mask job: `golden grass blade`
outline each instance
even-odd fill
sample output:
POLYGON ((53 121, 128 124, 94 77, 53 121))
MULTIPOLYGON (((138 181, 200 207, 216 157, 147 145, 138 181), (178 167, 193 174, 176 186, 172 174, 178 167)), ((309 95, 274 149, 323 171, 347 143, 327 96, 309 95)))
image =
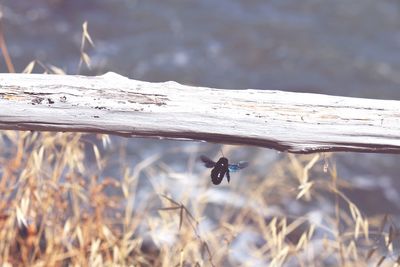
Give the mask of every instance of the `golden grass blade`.
POLYGON ((320 154, 316 154, 309 162, 304 168, 303 171, 303 177, 302 179, 303 183, 307 182, 309 178, 309 172, 313 166, 317 163, 320 157, 320 154))
POLYGON ((33 70, 35 66, 35 60, 32 61, 26 66, 22 72, 23 73, 32 73, 33 70))
POLYGON ((181 249, 180 253, 180 257, 179 266, 182 267, 183 267, 184 259, 184 249, 181 249))
POLYGON ((3 25, 2 20, 2 16, 3 14, 1 12, 0 17, 0 48, 2 52, 2 54, 5 60, 7 68, 9 73, 15 73, 15 69, 8 51, 4 35, 3 25))
POLYGON ((101 171, 102 167, 101 160, 101 156, 98 148, 97 145, 93 144, 92 146, 95 156, 98 169, 100 169, 101 171))
POLYGON ((56 66, 50 64, 49 67, 52 72, 53 73, 59 75, 66 75, 66 74, 64 70, 56 66))
POLYGON ((16 217, 17 221, 20 225, 24 225, 26 226, 28 225, 27 220, 24 214, 19 207, 16 207, 16 217))
POLYGON ((83 35, 85 39, 89 42, 92 47, 95 47, 94 42, 92 40, 88 31, 88 23, 86 20, 82 25, 83 35))
POLYGON ((369 238, 369 223, 367 219, 364 220, 363 229, 364 236, 368 242, 369 238))
POLYGON ((300 189, 300 191, 296 197, 297 200, 301 198, 308 193, 311 189, 314 183, 315 182, 308 182, 304 183, 300 185, 299 185, 298 189, 300 189))
POLYGON ((90 70, 91 67, 91 62, 90 58, 87 53, 83 52, 81 54, 81 58, 82 60, 90 70))

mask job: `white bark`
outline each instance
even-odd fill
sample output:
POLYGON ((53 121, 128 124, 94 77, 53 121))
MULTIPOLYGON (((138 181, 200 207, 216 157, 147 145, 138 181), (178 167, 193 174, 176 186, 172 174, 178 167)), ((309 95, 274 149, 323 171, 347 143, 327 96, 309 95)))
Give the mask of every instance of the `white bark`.
POLYGON ((74 131, 116 134, 130 137, 134 136, 202 140, 213 142, 262 146, 284 151, 303 153, 318 151, 358 151, 388 153, 400 153, 400 101, 367 99, 331 96, 318 94, 299 93, 265 90, 225 90, 181 85, 175 82, 153 83, 131 80, 114 73, 108 73, 97 77, 45 75, 39 74, 0 74, 0 129, 55 131, 74 131))

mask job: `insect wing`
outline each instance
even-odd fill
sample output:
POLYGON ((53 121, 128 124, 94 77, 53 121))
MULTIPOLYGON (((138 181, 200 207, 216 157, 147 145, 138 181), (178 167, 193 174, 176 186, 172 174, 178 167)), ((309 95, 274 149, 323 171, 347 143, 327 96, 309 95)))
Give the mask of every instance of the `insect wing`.
POLYGON ((237 164, 239 167, 239 169, 241 169, 245 168, 249 166, 249 162, 245 161, 241 161, 237 164))
POLYGON ((205 167, 209 168, 213 168, 216 164, 216 163, 207 157, 203 155, 201 156, 200 157, 201 161, 204 163, 205 167))
POLYGON ((229 164, 229 171, 234 172, 235 172, 247 167, 249 164, 248 162, 242 161, 236 164, 229 164))

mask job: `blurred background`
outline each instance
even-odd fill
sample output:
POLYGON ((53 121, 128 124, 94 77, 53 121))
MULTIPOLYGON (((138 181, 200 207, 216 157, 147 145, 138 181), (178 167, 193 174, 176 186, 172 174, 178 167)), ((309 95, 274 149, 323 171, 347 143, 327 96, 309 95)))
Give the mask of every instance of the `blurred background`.
MULTIPOLYGON (((294 0, 134 0, 29 0, 3 1, 1 3, 3 30, 10 56, 17 72, 22 72, 29 62, 35 60, 61 68, 68 74, 99 75, 112 71, 131 78, 153 82, 174 81, 189 85, 236 89, 246 88, 306 92, 367 98, 400 100, 400 2, 393 0, 337 0, 333 1, 313 0, 298 1, 294 0), (88 21, 88 30, 96 46, 84 48, 91 61, 91 68, 83 67, 78 71, 81 48, 82 23, 88 21)), ((112 136, 113 149, 101 151, 106 155, 119 154, 119 147, 126 147, 124 162, 109 156, 109 167, 102 172, 103 176, 119 174, 122 164, 133 167, 143 160, 156 155, 162 170, 168 169, 170 173, 184 173, 160 178, 157 172, 153 174, 163 186, 169 187, 171 195, 179 199, 189 187, 197 197, 194 188, 198 182, 211 184, 207 173, 195 159, 201 153, 218 160, 221 145, 163 140, 129 139, 112 136)), ((335 153, 329 157, 336 166, 339 177, 352 186, 343 190, 349 199, 357 205, 365 216, 390 214, 397 218, 400 214, 400 157, 395 155, 352 153, 335 153)), ((267 174, 273 165, 289 155, 267 149, 250 147, 222 146, 224 152, 232 161, 249 160, 254 164, 242 173, 234 174, 230 186, 225 182, 219 187, 209 186, 204 190, 211 190, 215 197, 229 199, 231 191, 240 194, 239 185, 245 182, 246 176, 267 174)), ((311 202, 297 203, 284 201, 278 205, 286 214, 303 214, 312 211, 320 216, 332 207, 323 202, 311 202)), ((9 72, 2 59, 0 72, 9 72)), ((33 72, 43 73, 44 69, 37 65, 33 72)), ((146 190, 141 190, 142 198, 146 199, 146 190)), ((95 163, 89 156, 88 163, 95 163)), ((249 183, 259 181, 250 178, 249 183)))

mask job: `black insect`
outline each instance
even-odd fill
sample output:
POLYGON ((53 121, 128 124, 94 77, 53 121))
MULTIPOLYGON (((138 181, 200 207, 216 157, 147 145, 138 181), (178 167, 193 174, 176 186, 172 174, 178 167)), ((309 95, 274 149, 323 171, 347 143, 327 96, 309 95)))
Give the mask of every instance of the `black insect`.
POLYGON ((224 157, 222 157, 216 162, 203 155, 199 158, 202 160, 206 168, 213 168, 211 171, 211 178, 212 182, 216 185, 220 184, 226 174, 228 182, 230 182, 230 172, 235 172, 240 170, 248 166, 248 162, 246 162, 242 161, 236 164, 230 164, 228 163, 228 159, 224 157))

